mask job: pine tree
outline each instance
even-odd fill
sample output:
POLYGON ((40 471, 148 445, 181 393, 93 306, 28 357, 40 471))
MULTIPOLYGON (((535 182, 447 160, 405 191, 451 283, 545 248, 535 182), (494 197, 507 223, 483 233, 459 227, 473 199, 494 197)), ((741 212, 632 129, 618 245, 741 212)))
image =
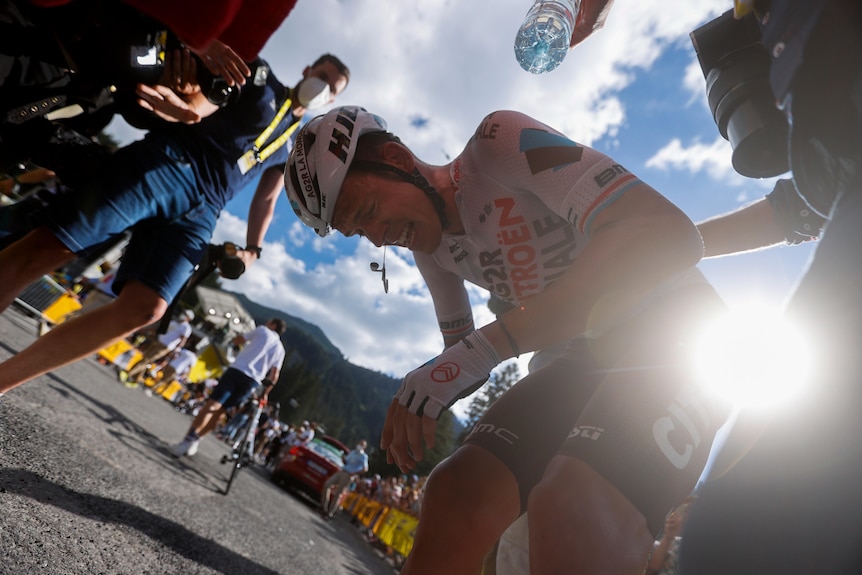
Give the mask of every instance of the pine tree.
POLYGON ((517 362, 510 362, 503 365, 501 369, 492 373, 487 383, 474 394, 468 406, 466 426, 459 439, 459 443, 463 441, 472 429, 472 428, 487 411, 496 400, 521 378, 517 362))

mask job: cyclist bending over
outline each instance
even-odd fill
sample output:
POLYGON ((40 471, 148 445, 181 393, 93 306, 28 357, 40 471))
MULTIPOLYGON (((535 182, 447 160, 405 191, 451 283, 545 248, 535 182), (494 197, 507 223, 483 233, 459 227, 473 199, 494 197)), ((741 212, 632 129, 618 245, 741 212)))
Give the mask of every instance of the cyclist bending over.
POLYGON ((705 463, 713 436, 728 412, 690 384, 685 347, 705 320, 724 311, 724 304, 696 267, 704 248, 695 226, 678 208, 615 161, 518 112, 502 111, 487 115, 463 152, 447 166, 426 165, 386 129, 384 120, 357 107, 341 107, 309 122, 299 134, 285 173, 287 192, 296 214, 322 236, 332 229, 368 237, 374 244, 410 248, 431 292, 446 348, 437 358, 409 373, 390 405, 380 445, 404 473, 413 468, 433 442, 439 412, 480 387, 498 364, 523 352, 561 346, 554 360, 521 380, 498 400, 455 453, 435 469, 428 482, 413 550, 401 573, 478 573, 484 556, 510 523, 529 508, 533 572, 642 574, 653 541, 667 511, 690 493, 705 463), (517 307, 475 331, 464 279, 485 288, 517 307), (447 326, 464 324, 465 330, 449 330, 447 326))

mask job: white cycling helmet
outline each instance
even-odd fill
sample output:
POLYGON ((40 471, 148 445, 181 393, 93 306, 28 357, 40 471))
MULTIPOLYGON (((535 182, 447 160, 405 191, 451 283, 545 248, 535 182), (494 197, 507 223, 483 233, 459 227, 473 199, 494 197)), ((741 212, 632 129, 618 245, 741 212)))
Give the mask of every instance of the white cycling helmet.
POLYGON ((387 128, 383 119, 357 106, 342 106, 334 109, 309 121, 297 134, 294 147, 290 154, 285 171, 285 187, 292 209, 305 224, 313 228, 322 237, 329 233, 335 206, 341 187, 355 155, 358 140, 361 135, 374 132, 386 132, 387 128))

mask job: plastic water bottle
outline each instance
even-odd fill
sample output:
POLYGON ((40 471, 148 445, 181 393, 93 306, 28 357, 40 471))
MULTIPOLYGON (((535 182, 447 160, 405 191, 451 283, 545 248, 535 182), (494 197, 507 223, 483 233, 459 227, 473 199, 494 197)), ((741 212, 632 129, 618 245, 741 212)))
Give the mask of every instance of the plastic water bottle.
POLYGON ((556 68, 565 57, 568 51, 574 26, 581 0, 537 0, 527 13, 515 39, 514 48, 516 58, 523 69, 535 74, 548 72, 556 68))

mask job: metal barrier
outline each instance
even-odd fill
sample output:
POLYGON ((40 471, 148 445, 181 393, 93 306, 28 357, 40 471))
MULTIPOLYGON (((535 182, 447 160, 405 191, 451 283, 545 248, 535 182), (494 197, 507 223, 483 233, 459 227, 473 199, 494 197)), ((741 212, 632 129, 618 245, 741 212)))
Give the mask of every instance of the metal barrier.
POLYGON ((70 296, 66 288, 46 275, 26 287, 20 295, 15 299, 15 303, 21 306, 31 313, 52 324, 60 322, 70 312, 80 309, 81 305, 74 296, 70 296))

